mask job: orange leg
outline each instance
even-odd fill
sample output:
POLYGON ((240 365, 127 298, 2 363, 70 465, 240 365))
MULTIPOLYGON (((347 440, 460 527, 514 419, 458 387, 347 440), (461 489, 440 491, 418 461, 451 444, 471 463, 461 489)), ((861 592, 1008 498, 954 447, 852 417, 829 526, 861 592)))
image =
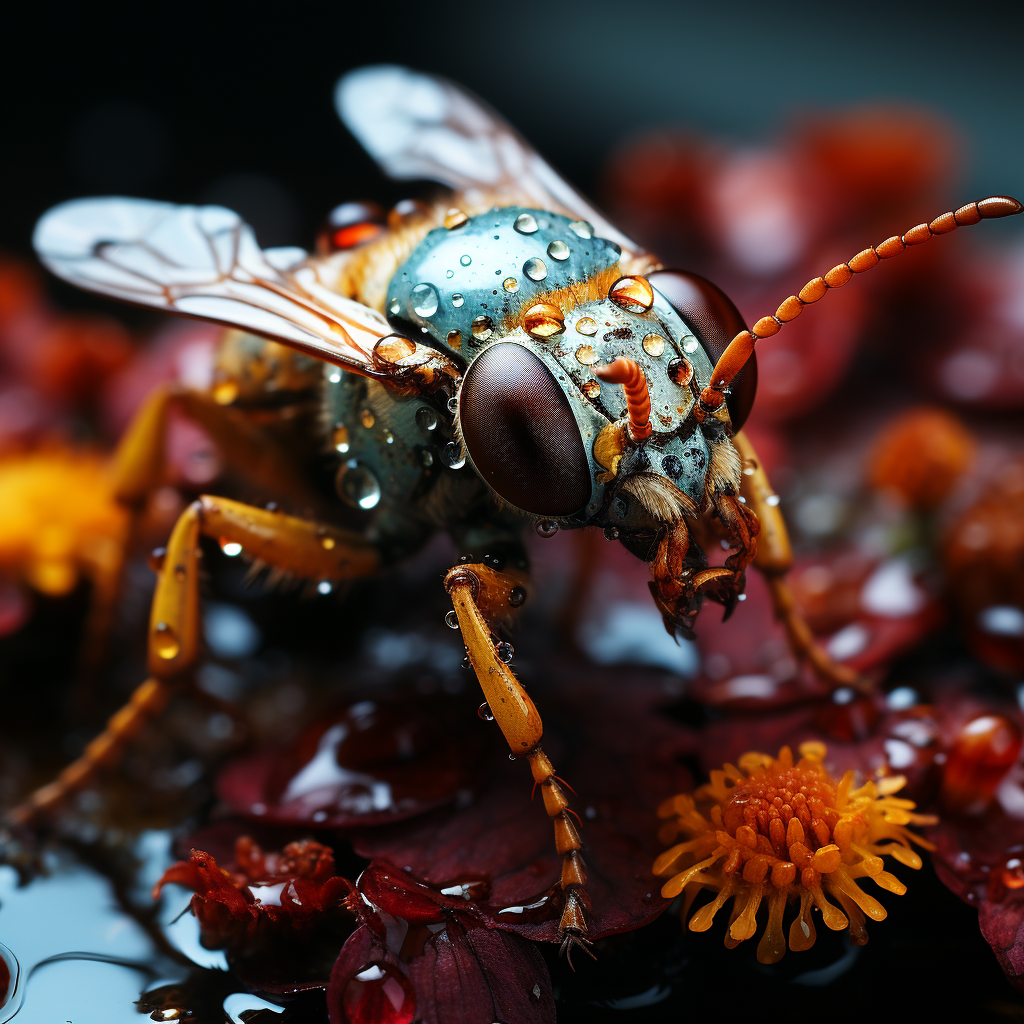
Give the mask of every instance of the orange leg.
POLYGON ((848 667, 835 662, 815 640, 812 631, 800 611, 785 578, 792 565, 792 551, 784 519, 778 506, 778 500, 752 445, 740 430, 733 439, 743 459, 742 493, 748 509, 753 511, 760 522, 761 530, 754 564, 763 574, 769 586, 775 614, 784 626, 791 649, 798 658, 807 660, 820 679, 833 688, 848 686, 866 692, 873 690, 872 683, 848 667))
POLYGON ((357 534, 218 497, 201 496, 181 514, 170 536, 152 603, 148 639, 150 677, 134 693, 128 703, 110 719, 104 732, 87 747, 83 755, 49 784, 35 791, 25 802, 8 814, 13 821, 27 822, 51 812, 68 796, 88 784, 100 769, 115 762, 122 748, 149 718, 160 712, 179 683, 187 678, 198 656, 200 628, 199 573, 199 537, 204 536, 241 544, 247 555, 285 573, 332 583, 371 574, 380 562, 376 548, 357 534))
POLYGON ((481 563, 455 567, 446 576, 445 587, 451 597, 472 666, 478 678, 489 709, 515 756, 525 756, 530 766, 535 785, 541 788, 545 808, 553 823, 556 849, 563 858, 561 880, 564 901, 558 932, 563 951, 570 959, 573 948, 581 947, 589 952, 586 912, 590 900, 586 892, 587 872, 581 852, 582 846, 565 791, 556 778, 554 767, 539 745, 544 731, 541 718, 533 702, 511 670, 499 657, 492 640, 490 623, 499 621, 507 615, 513 590, 522 584, 516 577, 496 572, 481 563))

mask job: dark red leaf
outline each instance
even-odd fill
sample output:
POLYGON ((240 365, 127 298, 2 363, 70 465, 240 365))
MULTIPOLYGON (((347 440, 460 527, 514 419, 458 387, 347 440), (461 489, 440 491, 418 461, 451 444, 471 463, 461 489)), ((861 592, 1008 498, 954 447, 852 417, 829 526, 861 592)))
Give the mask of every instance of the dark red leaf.
MULTIPOLYGON (((658 675, 640 670, 585 669, 573 664, 552 666, 549 678, 563 682, 536 695, 545 715, 544 747, 560 775, 577 791, 570 804, 580 815, 592 902, 591 935, 595 937, 638 928, 657 917, 666 906, 650 868, 658 852, 656 807, 663 799, 693 784, 677 758, 691 746, 689 732, 657 711, 667 700, 658 675)), ((562 860, 555 852, 551 825, 539 800, 531 802, 531 777, 525 761, 509 762, 495 727, 494 745, 499 752, 486 770, 486 782, 469 806, 433 814, 412 822, 357 833, 353 840, 357 854, 388 860, 439 889, 470 879, 487 883, 490 892, 478 902, 499 927, 536 940, 555 940, 561 905, 559 878, 562 860)))
POLYGON ((474 784, 480 744, 479 724, 470 702, 433 694, 428 699, 407 690, 387 696, 375 695, 373 700, 357 700, 321 718, 289 745, 230 762, 218 778, 218 794, 229 811, 267 823, 313 825, 321 829, 377 824, 403 819, 443 805, 464 794, 468 796, 474 784))

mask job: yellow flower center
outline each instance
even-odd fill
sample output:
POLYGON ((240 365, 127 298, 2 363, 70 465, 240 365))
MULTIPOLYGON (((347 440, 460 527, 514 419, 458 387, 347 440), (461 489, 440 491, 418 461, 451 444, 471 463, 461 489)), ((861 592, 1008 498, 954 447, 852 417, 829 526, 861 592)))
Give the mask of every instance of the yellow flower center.
POLYGON ((725 945, 732 947, 756 933, 756 914, 763 899, 769 904, 769 924, 758 947, 758 958, 767 963, 778 961, 787 949, 782 926, 787 903, 799 901, 798 914, 790 929, 789 947, 794 950, 807 949, 816 941, 812 911, 816 906, 830 930, 849 928, 854 943, 866 942, 865 916, 882 921, 886 909, 858 886, 857 879, 867 877, 891 892, 902 894, 906 887, 883 868, 882 855, 890 854, 907 866, 919 868, 922 861, 909 842, 929 846, 903 826, 930 823, 935 819, 909 813, 915 804, 892 796, 904 783, 902 777, 882 778, 855 789, 852 771, 836 784, 824 767, 825 746, 817 742, 802 745, 800 762, 794 765, 791 751, 783 747, 777 759, 756 752, 742 756, 739 767, 730 765, 711 773, 711 781, 692 795, 682 794, 666 802, 658 812, 667 820, 660 835, 666 843, 681 835, 689 838, 663 853, 654 864, 654 874, 669 877, 661 892, 668 899, 684 893, 684 917, 701 888, 718 892, 715 898, 692 915, 689 927, 695 931, 707 930, 724 902, 735 899, 725 945), (830 903, 825 894, 835 897, 843 910, 830 903))

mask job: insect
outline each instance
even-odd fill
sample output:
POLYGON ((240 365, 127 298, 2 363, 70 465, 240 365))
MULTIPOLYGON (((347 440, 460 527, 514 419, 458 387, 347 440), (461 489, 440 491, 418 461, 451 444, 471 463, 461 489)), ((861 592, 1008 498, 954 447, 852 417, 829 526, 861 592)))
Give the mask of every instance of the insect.
POLYGON ((259 250, 250 229, 228 210, 125 199, 78 200, 58 206, 39 220, 34 245, 52 272, 84 288, 124 300, 229 326, 210 391, 164 389, 148 400, 118 450, 116 494, 133 506, 160 480, 162 433, 170 405, 195 418, 216 438, 231 463, 288 499, 322 510, 315 521, 206 494, 187 507, 172 531, 160 569, 149 626, 149 678, 77 762, 15 812, 24 819, 48 810, 112 757, 145 717, 157 712, 197 658, 199 602, 197 552, 200 535, 242 548, 251 557, 326 588, 409 555, 437 529, 449 531, 462 555, 443 582, 491 715, 541 791, 562 862, 559 934, 566 952, 588 944, 587 872, 567 793, 543 749, 541 716, 509 665, 513 654, 500 631, 527 598, 528 574, 521 532, 532 525, 543 538, 561 529, 600 528, 651 567, 651 593, 670 633, 688 635, 704 600, 732 612, 743 595, 746 568, 753 562, 765 575, 794 652, 832 685, 868 685, 816 646, 784 580, 792 557, 777 498, 742 428, 757 390, 754 345, 852 277, 939 233, 1022 210, 1017 201, 1000 196, 973 203, 869 248, 809 283, 749 330, 725 293, 695 274, 669 270, 605 220, 492 111, 448 81, 386 65, 356 71, 338 82, 338 114, 387 174, 436 180, 453 191, 443 202, 399 204, 382 224, 361 207, 338 208, 314 255, 293 249, 259 250), (339 527, 302 467, 311 453, 279 431, 282 408, 311 391, 318 397, 321 427, 304 444, 332 448, 337 499, 365 517, 362 531, 339 527), (724 536, 730 552, 722 565, 709 565, 700 537, 724 536))

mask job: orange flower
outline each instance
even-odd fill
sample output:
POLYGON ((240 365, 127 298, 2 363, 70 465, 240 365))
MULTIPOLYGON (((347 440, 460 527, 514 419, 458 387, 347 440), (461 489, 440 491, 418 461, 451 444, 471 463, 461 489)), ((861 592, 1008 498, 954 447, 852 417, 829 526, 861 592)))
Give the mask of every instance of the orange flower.
POLYGON ((693 915, 688 926, 695 932, 709 929, 717 912, 731 897, 734 901, 725 943, 729 949, 756 934, 756 915, 763 899, 768 902, 768 924, 757 950, 758 961, 771 964, 781 959, 787 947, 782 924, 788 902, 799 902, 799 911, 789 930, 789 947, 795 951, 809 949, 817 938, 810 908, 817 906, 827 927, 835 931, 849 927, 853 943, 866 944, 865 914, 875 920, 885 919, 886 909, 858 886, 857 879, 867 877, 892 893, 903 894, 907 888, 883 867, 882 856, 889 854, 907 867, 920 868, 923 861, 910 842, 931 850, 932 846, 904 826, 934 824, 935 818, 911 813, 915 803, 891 796, 905 784, 903 776, 884 777, 854 789, 854 772, 848 771, 837 785, 823 765, 825 744, 811 742, 800 745, 801 760, 795 766, 790 748, 783 747, 777 758, 750 752, 739 758, 739 768, 730 764, 711 774, 711 781, 691 795, 682 794, 665 801, 658 813, 667 820, 660 833, 666 844, 681 835, 687 838, 658 857, 653 873, 668 878, 661 891, 667 899, 684 893, 683 918, 702 887, 716 891, 716 897, 693 915), (833 896, 843 910, 827 900, 833 896))

